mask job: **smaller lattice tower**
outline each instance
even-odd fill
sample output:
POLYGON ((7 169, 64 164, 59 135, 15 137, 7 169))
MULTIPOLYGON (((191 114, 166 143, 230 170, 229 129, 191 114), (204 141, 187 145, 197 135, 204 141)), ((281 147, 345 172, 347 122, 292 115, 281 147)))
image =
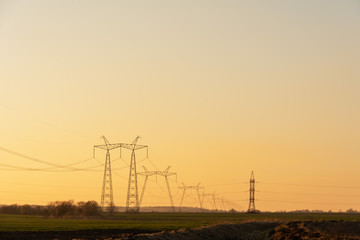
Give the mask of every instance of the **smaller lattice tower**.
POLYGON ((149 177, 155 175, 157 182, 157 176, 163 176, 165 179, 167 187, 169 197, 173 213, 174 211, 175 213, 175 209, 171 192, 168 177, 174 175, 175 175, 177 180, 177 174, 173 172, 169 172, 170 166, 164 171, 148 171, 143 165, 144 171, 137 174, 140 175, 145 176, 145 178, 142 191, 141 194, 139 204, 139 206, 141 206, 142 200, 144 195, 147 182, 149 177))
POLYGON ((255 205, 255 180, 253 171, 252 171, 250 179, 250 189, 249 191, 250 195, 249 200, 249 205, 248 212, 250 213, 254 213, 256 212, 255 205))
MULTIPOLYGON (((206 199, 210 200, 210 202, 212 205, 213 209, 217 211, 216 203, 216 199, 215 195, 216 196, 215 192, 211 194, 206 194, 205 191, 202 194, 202 201, 201 199, 202 206, 203 208, 205 198, 208 198, 206 199)), ((203 211, 205 210, 203 209, 202 209, 203 211)))
POLYGON ((200 209, 202 209, 202 201, 200 195, 200 189, 202 189, 205 187, 201 187, 199 182, 198 185, 194 186, 188 186, 184 185, 184 183, 182 183, 183 185, 184 186, 178 188, 184 189, 183 190, 183 194, 181 199, 179 208, 179 212, 181 212, 181 209, 183 201, 186 191, 186 190, 191 189, 192 189, 196 190, 200 206, 200 209))
POLYGON ((95 149, 97 148, 101 149, 106 150, 106 155, 104 172, 102 190, 101 199, 101 203, 100 205, 103 211, 106 211, 111 213, 114 211, 113 190, 112 182, 111 167, 110 155, 110 151, 117 148, 120 148, 120 144, 111 144, 103 135, 102 138, 103 139, 105 144, 101 145, 95 145, 93 149, 93 157, 95 157, 95 149))

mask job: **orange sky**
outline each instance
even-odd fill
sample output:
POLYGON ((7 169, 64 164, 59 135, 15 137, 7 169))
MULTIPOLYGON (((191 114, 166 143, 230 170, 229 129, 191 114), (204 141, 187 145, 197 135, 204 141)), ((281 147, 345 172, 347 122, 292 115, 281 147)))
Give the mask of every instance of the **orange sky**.
MULTIPOLYGON (((165 169, 169 164, 178 175, 178 182, 171 181, 176 206, 180 201, 182 192, 178 187, 183 182, 187 185, 203 184, 207 193, 216 193, 218 199, 224 199, 226 209, 247 210, 250 172, 254 170, 256 181, 256 206, 261 210, 323 209, 337 211, 351 208, 360 210, 359 146, 360 142, 360 67, 360 4, 356 1, 259 1, 195 1, 168 2, 70 1, 0 1, 0 113, 1 119, 0 146, 39 159, 58 164, 67 164, 91 158, 93 145, 102 144, 100 136, 104 135, 112 142, 131 142, 138 134, 142 137, 139 143, 149 145, 149 159, 138 163, 139 170, 143 164, 150 170, 165 169)), ((100 200, 103 167, 96 167, 96 171, 60 172, 22 170, 0 166, 0 204, 27 203, 45 204, 55 200, 100 200)), ((116 205, 125 205, 129 156, 124 155, 124 160, 113 161, 114 196, 116 205)), ((144 197, 144 205, 168 205, 168 201, 164 180, 150 181, 144 197)), ((0 151, 0 164, 28 168, 45 168, 49 166, 0 151)), ((189 192, 184 204, 197 206, 196 192, 189 192)), ((85 168, 100 165, 94 158, 75 166, 85 168)), ((103 162, 106 153, 99 151, 96 158, 103 162)), ((145 152, 139 152, 138 161, 145 158, 145 152)), ((113 152, 112 159, 118 158, 118 152, 113 152)), ((139 190, 144 179, 139 176, 139 190)))

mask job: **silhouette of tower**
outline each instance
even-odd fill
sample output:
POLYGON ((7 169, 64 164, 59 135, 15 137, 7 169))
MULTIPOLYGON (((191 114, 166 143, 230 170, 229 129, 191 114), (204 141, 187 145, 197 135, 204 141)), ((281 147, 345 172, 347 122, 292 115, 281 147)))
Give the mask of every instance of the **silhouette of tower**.
POLYGON ((147 148, 149 146, 141 145, 137 145, 137 142, 140 137, 136 137, 132 144, 122 144, 121 147, 128 149, 132 151, 131 156, 130 168, 128 184, 128 188, 127 195, 125 212, 139 212, 140 205, 139 204, 138 190, 137 177, 136 164, 136 160, 135 151, 143 148, 147 148))
MULTIPOLYGON (((210 205, 211 204, 213 209, 217 211, 216 203, 216 199, 215 195, 216 196, 215 192, 211 194, 206 194, 205 191, 202 194, 202 201, 201 199, 202 206, 203 208, 204 200, 207 199, 210 201, 210 205)), ((201 210, 204 211, 204 209, 201 210)))
POLYGON ((199 185, 193 186, 188 186, 184 185, 184 183, 183 184, 182 182, 183 186, 178 188, 184 189, 183 190, 183 194, 181 199, 179 208, 179 212, 181 212, 182 203, 185 195, 185 193, 187 189, 192 189, 196 190, 200 206, 201 211, 202 209, 202 201, 200 195, 200 191, 198 190, 205 188, 200 186, 200 183, 197 184, 199 185))
POLYGON ((175 209, 172 196, 168 179, 168 177, 173 175, 177 176, 176 173, 172 172, 169 172, 170 166, 164 171, 148 171, 143 165, 144 171, 137 174, 145 176, 145 178, 141 194, 140 199, 139 205, 141 206, 142 200, 144 195, 147 182, 147 181, 149 177, 155 175, 157 181, 157 175, 164 176, 166 183, 169 197, 173 213, 174 211, 175 213, 175 209))
POLYGON ((105 150, 106 150, 106 155, 104 172, 102 190, 101 199, 101 203, 100 205, 103 211, 107 211, 112 213, 114 211, 113 190, 112 182, 111 167, 110 154, 110 150, 117 149, 115 148, 120 148, 121 144, 110 144, 108 140, 103 136, 102 137, 103 141, 104 140, 105 144, 103 145, 95 145, 94 147, 93 154, 95 158, 95 149, 98 148, 105 150))
POLYGON ((253 171, 252 170, 250 181, 250 191, 249 189, 250 194, 249 201, 249 205, 248 212, 250 213, 254 213, 256 212, 255 205, 255 180, 253 171))

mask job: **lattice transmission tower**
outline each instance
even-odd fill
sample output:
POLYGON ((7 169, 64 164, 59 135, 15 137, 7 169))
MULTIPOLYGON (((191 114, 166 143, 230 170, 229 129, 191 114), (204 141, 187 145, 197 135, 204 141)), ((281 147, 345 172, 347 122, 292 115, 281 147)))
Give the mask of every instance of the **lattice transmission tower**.
POLYGON ((249 200, 249 205, 248 212, 251 213, 255 213, 257 212, 255 208, 255 179, 253 171, 252 171, 250 179, 250 187, 249 191, 250 195, 249 200))
POLYGON ((178 188, 184 189, 183 190, 183 194, 181 199, 179 208, 179 212, 181 212, 182 203, 185 195, 186 190, 191 189, 193 189, 197 191, 198 198, 201 210, 202 208, 202 201, 200 195, 200 189, 202 189, 205 187, 201 187, 199 182, 198 185, 194 186, 188 186, 184 185, 184 183, 182 183, 183 185, 184 186, 178 188))
POLYGON ((168 179, 168 177, 173 175, 177 176, 176 173, 172 172, 169 172, 170 166, 164 171, 148 171, 143 165, 144 171, 144 172, 137 173, 140 175, 145 176, 145 178, 141 194, 140 199, 139 205, 141 206, 142 201, 144 194, 148 178, 151 176, 156 176, 156 181, 158 175, 163 176, 164 176, 167 186, 168 193, 172 209, 173 212, 175 212, 175 209, 172 196, 170 187, 168 179))
POLYGON ((140 137, 139 136, 135 138, 135 140, 130 144, 122 144, 121 147, 131 150, 130 172, 129 173, 128 188, 127 195, 125 212, 139 212, 140 204, 139 206, 138 188, 137 179, 136 160, 135 151, 138 150, 149 147, 145 145, 138 145, 137 142, 138 141, 140 137))
POLYGON ((217 211, 216 200, 216 196, 215 192, 211 194, 207 194, 204 192, 203 191, 202 198, 202 203, 204 203, 204 199, 208 197, 211 199, 209 199, 213 209, 217 211))
POLYGON ((114 211, 113 190, 112 182, 111 167, 110 155, 110 151, 121 147, 121 144, 111 144, 105 137, 105 136, 100 137, 104 140, 105 144, 101 145, 95 145, 93 149, 93 157, 95 157, 95 149, 97 148, 101 149, 106 150, 105 166, 104 170, 103 183, 102 188, 101 201, 100 205, 103 211, 107 211, 112 213, 114 211))

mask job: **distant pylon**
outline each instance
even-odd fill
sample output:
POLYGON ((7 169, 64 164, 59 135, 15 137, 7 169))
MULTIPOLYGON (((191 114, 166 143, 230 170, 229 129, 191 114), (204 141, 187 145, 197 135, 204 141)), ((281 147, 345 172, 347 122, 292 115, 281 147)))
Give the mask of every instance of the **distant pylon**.
POLYGON ((144 170, 145 171, 137 174, 145 176, 145 178, 141 194, 140 199, 139 205, 141 206, 142 201, 144 194, 148 178, 151 176, 155 175, 157 180, 157 175, 164 176, 167 186, 167 188, 171 205, 173 213, 174 211, 175 213, 175 209, 172 196, 168 179, 168 176, 176 175, 177 174, 173 172, 169 172, 170 166, 164 171, 148 171, 143 165, 144 170))
POLYGON ((248 212, 250 213, 254 213, 256 212, 255 205, 255 180, 253 171, 252 171, 250 179, 250 187, 249 191, 250 195, 249 200, 249 205, 248 212))
POLYGON ((202 201, 201 199, 199 190, 204 188, 205 187, 200 187, 200 183, 197 184, 199 185, 193 186, 185 186, 183 182, 182 184, 184 185, 182 187, 178 187, 183 189, 183 193, 180 204, 179 208, 179 212, 181 212, 182 203, 185 195, 186 190, 189 189, 195 189, 197 192, 199 202, 201 210, 202 208, 202 201))
POLYGON ((203 191, 202 198, 202 205, 203 207, 204 199, 208 197, 211 199, 209 199, 212 206, 214 210, 217 210, 216 203, 216 199, 215 195, 216 196, 215 192, 211 194, 207 194, 204 192, 203 191))
POLYGON ((136 137, 132 144, 122 144, 121 147, 128 149, 132 151, 131 156, 130 168, 128 184, 128 188, 127 195, 125 212, 139 212, 140 204, 139 206, 138 188, 137 179, 136 162, 135 151, 143 148, 147 148, 149 146, 141 145, 137 145, 137 142, 140 137, 138 137, 140 136, 136 137))
POLYGON ((95 145, 94 147, 93 154, 95 158, 95 149, 98 148, 105 150, 106 150, 106 155, 104 172, 102 190, 101 199, 101 203, 100 205, 103 211, 113 212, 114 211, 113 190, 112 182, 111 167, 110 154, 110 150, 112 150, 120 147, 120 145, 118 144, 110 144, 108 140, 103 136, 102 137, 103 141, 104 140, 105 144, 103 145, 95 145))

